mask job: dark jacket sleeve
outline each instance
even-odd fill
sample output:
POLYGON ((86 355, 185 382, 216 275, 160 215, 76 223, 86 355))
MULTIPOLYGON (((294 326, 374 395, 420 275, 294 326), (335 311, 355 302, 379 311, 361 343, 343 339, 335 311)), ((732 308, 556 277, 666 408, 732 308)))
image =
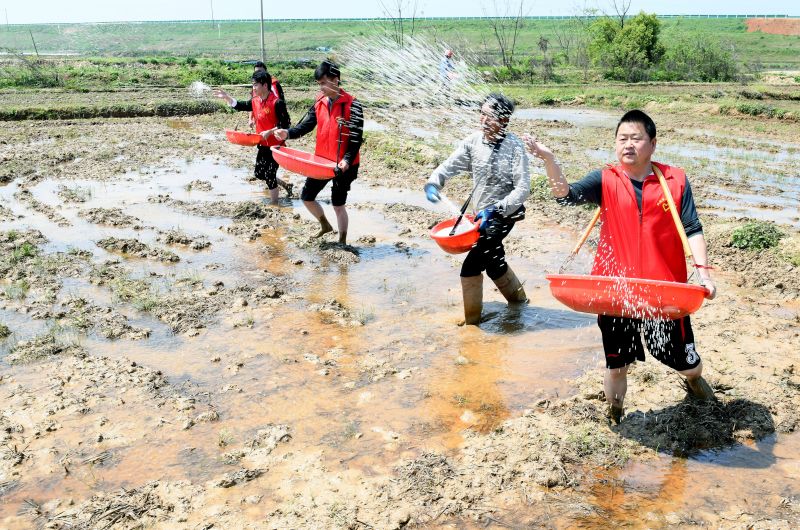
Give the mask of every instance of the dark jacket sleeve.
POLYGON ((349 140, 346 153, 342 159, 350 165, 358 153, 363 142, 363 131, 364 121, 362 105, 357 101, 353 101, 350 110, 350 119, 348 125, 349 131, 349 140))
POLYGON ((600 205, 602 197, 602 170, 597 169, 591 172, 579 181, 569 185, 569 192, 567 196, 556 199, 559 204, 564 205, 577 205, 589 203, 600 205))
POLYGON ((252 111, 252 98, 245 101, 243 101, 237 100, 236 104, 233 108, 238 111, 252 111))
POLYGON ((301 121, 295 126, 288 130, 288 139, 295 139, 305 135, 312 131, 316 127, 317 123, 315 105, 312 105, 307 113, 301 121))
POLYGON ((277 82, 276 81, 275 86, 277 92, 278 98, 285 101, 285 98, 283 89, 280 83, 281 82, 277 82))
POLYGON ((291 126, 291 121, 285 101, 280 99, 275 102, 275 111, 279 128, 287 129, 291 126))
POLYGON ((681 221, 684 227, 687 237, 703 232, 702 226, 696 208, 691 187, 687 178, 681 205, 681 221))

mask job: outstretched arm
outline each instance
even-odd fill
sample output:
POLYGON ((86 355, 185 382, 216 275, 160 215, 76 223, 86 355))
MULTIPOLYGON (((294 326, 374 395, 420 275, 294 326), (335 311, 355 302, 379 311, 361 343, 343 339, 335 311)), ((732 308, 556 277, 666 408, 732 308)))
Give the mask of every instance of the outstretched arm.
POLYGON ((530 152, 536 157, 540 159, 544 162, 547 177, 553 197, 558 198, 565 198, 569 193, 569 185, 559 165, 556 161, 553 152, 531 135, 524 135, 523 139, 530 152))

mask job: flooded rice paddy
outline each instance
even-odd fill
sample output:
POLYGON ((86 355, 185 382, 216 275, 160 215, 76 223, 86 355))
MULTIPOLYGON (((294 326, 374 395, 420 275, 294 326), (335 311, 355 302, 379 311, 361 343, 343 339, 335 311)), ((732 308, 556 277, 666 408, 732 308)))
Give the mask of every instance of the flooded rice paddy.
MULTIPOLYGON (((687 525, 789 527, 800 521, 800 491, 795 480, 800 452, 796 340, 800 309, 796 297, 765 295, 739 282, 733 269, 718 271, 722 296, 699 311, 695 323, 701 349, 723 406, 697 411, 684 398, 676 377, 650 359, 631 373, 629 413, 621 428, 608 427, 598 395, 604 355, 594 317, 570 311, 551 298, 543 274, 556 271, 569 253, 579 232, 534 208, 508 237, 509 262, 525 284, 530 304, 510 309, 489 281, 485 283, 485 319, 480 328, 461 327, 460 256, 446 255, 427 235, 432 225, 453 215, 447 207, 429 205, 420 189, 429 166, 412 176, 365 154, 365 166, 349 197, 351 247, 312 240, 314 221, 296 197, 270 207, 262 184, 249 180, 249 153, 221 143, 218 124, 197 119, 188 126, 147 123, 213 154, 191 159, 163 155, 101 178, 66 171, 61 177, 18 178, 0 188, 0 232, 29 240, 37 255, 15 257, 15 269, 3 279, 0 318, 13 334, 0 342, 0 387, 4 449, 0 469, 0 527, 26 528, 35 522, 74 524, 120 506, 151 521, 188 528, 215 521, 224 527, 502 527, 662 528, 687 525), (10 360, 42 337, 53 337, 52 347, 81 352, 19 363, 10 360), (728 439, 714 436, 719 428, 729 428, 728 439), (674 434, 690 430, 690 441, 674 434)), ((763 141, 751 150, 721 135, 723 145, 702 145, 716 136, 669 122, 659 142, 660 161, 686 166, 705 220, 725 216, 771 219, 797 229, 797 144, 763 141)), ((604 111, 547 108, 518 110, 513 127, 558 140, 567 172, 580 174, 613 158, 609 138, 617 115, 604 111)), ((585 249, 570 267, 579 273, 590 268, 591 250, 585 249)), ((431 143, 430 128, 405 131, 418 142, 431 143)), ((448 190, 455 204, 469 191, 465 181, 448 190)), ((393 133, 389 125, 376 122, 370 129, 376 135, 393 133)), ((122 151, 108 162, 123 166, 133 154, 122 151)), ((287 174, 298 190, 303 180, 287 174)))

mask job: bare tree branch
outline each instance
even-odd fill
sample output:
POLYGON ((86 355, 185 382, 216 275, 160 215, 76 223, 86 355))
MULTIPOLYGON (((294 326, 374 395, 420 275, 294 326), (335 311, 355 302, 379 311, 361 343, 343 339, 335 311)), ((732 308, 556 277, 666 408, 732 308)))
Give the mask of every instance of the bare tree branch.
POLYGON ((410 37, 413 37, 416 27, 416 23, 419 5, 419 0, 377 0, 386 18, 390 20, 392 25, 393 38, 399 46, 403 46, 405 41, 407 24, 410 24, 410 37), (410 18, 408 15, 410 11, 410 18))
POLYGON ((624 28, 625 20, 627 14, 631 8, 632 0, 612 0, 612 4, 617 18, 619 19, 621 28, 624 28))

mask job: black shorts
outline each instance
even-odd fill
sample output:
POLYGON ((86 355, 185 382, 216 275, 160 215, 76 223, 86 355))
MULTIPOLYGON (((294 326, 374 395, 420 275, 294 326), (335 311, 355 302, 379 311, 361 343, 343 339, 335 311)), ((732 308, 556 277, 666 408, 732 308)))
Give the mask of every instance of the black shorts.
POLYGON ((696 367, 701 360, 695 349, 694 338, 689 316, 676 320, 642 320, 600 315, 597 320, 601 331, 606 361, 606 367, 612 369, 625 367, 637 360, 645 361, 642 339, 643 334, 650 354, 663 364, 678 371, 688 370, 696 367))
POLYGON ((333 181, 331 193, 331 202, 333 206, 341 206, 345 205, 348 193, 352 182, 357 178, 358 170, 358 164, 350 167, 347 171, 331 179, 327 180, 307 178, 303 187, 300 198, 304 201, 314 201, 321 190, 326 186, 329 181, 333 181))
POLYGON ((271 149, 267 146, 259 145, 256 161, 254 174, 256 179, 265 181, 269 190, 277 188, 277 177, 278 165, 273 158, 271 149))

